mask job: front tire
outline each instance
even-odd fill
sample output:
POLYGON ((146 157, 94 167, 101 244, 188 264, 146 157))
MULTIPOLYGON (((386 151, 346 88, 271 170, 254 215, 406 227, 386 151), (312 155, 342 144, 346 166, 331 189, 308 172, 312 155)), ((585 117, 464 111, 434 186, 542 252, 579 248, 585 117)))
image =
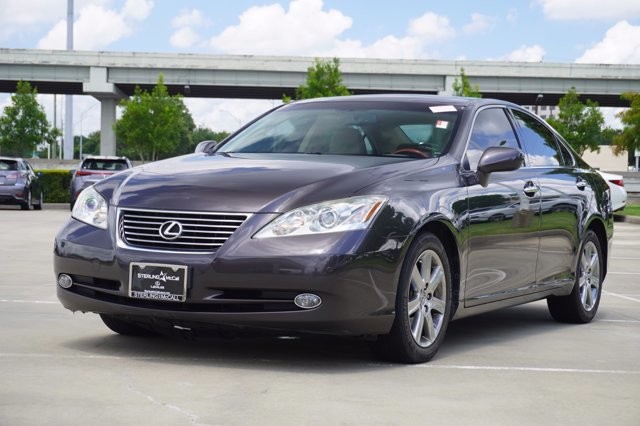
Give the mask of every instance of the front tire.
POLYGON ((556 321, 568 323, 589 323, 595 316, 599 306, 604 270, 604 261, 600 242, 597 235, 590 229, 586 234, 581 246, 576 273, 576 280, 572 292, 566 296, 552 296, 547 299, 547 304, 551 315, 556 321))
POLYGON ((446 251, 438 238, 429 232, 418 236, 409 249, 402 268, 396 299, 396 315, 391 331, 388 335, 380 336, 376 344, 377 353, 387 360, 406 363, 420 363, 428 361, 436 354, 444 338, 450 318, 452 305, 451 272, 446 251))
POLYGON ((149 337, 157 336, 158 334, 135 323, 112 315, 104 314, 99 314, 104 324, 111 330, 118 334, 126 336, 149 337))

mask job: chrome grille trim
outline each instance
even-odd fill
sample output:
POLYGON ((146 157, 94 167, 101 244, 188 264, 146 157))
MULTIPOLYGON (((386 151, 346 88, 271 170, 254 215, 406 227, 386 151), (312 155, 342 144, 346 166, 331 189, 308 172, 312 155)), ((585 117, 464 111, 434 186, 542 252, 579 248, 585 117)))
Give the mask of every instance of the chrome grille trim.
POLYGON ((117 236, 118 246, 137 250, 170 252, 177 253, 211 253, 223 245, 236 229, 242 225, 252 215, 248 213, 236 213, 188 211, 151 210, 128 208, 119 208, 117 216, 117 236), (166 240, 160 234, 160 226, 167 221, 178 221, 182 226, 182 234, 174 240, 166 240))

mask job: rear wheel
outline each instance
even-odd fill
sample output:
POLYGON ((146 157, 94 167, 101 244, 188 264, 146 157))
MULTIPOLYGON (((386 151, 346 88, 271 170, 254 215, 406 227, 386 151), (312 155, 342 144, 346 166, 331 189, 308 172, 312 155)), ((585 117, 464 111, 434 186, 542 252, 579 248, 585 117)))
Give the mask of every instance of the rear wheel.
POLYGON ((104 324, 111 330, 119 334, 127 336, 149 337, 154 336, 158 334, 133 322, 112 315, 104 314, 99 314, 104 324))
POLYGON ((44 195, 42 190, 41 189, 39 195, 38 199, 38 203, 33 205, 33 208, 36 210, 42 210, 43 206, 44 195))
POLYGON ((20 204, 21 209, 24 210, 30 210, 32 206, 32 194, 30 189, 26 189, 27 193, 26 194, 25 201, 20 204))
POLYGON ((391 331, 388 335, 380 336, 376 344, 376 349, 381 356, 388 360, 407 363, 419 363, 428 361, 436 354, 445 336, 451 313, 452 296, 450 267, 445 249, 437 237, 428 232, 417 237, 410 248, 403 265, 396 298, 396 315, 391 331))
POLYGON ((604 268, 601 246, 597 235, 590 229, 586 234, 581 247, 576 274, 576 280, 572 292, 566 296, 552 296, 547 299, 548 308, 553 318, 559 322, 576 323, 586 323, 591 321, 595 316, 599 306, 604 268))

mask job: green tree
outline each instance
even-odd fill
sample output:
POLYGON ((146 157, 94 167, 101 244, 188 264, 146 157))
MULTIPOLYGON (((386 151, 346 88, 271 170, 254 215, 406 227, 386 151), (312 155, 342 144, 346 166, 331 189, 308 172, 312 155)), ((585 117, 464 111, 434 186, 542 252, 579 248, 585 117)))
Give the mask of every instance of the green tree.
POLYGON ((11 98, 11 103, 4 108, 3 114, 0 118, 0 154, 24 157, 31 157, 36 150, 37 145, 44 142, 53 144, 60 133, 59 129, 53 128, 48 121, 43 108, 37 100, 37 90, 31 87, 30 82, 18 81, 16 92, 11 98))
MULTIPOLYGON (((339 58, 334 58, 330 61, 323 61, 316 58, 313 65, 307 69, 307 77, 306 82, 299 86, 296 90, 296 99, 306 99, 322 97, 339 96, 347 96, 351 94, 347 88, 343 85, 341 73, 339 67, 339 58)), ((284 103, 292 100, 285 95, 283 98, 284 103)))
POLYGON ((193 122, 180 94, 170 96, 164 82, 162 73, 151 92, 143 91, 137 86, 132 97, 121 102, 123 109, 122 117, 115 124, 116 134, 119 140, 119 154, 144 161, 152 161, 174 155, 179 145, 190 131, 189 126, 193 122))
POLYGON ((559 100, 559 112, 557 118, 551 117, 546 121, 557 130, 573 148, 581 156, 587 149, 591 151, 599 151, 599 145, 601 142, 601 136, 604 129, 604 117, 598 106, 597 102, 587 100, 585 104, 581 102, 575 88, 573 87, 559 100))
MULTIPOLYGON (((82 156, 91 155, 99 155, 100 151, 100 131, 93 131, 86 136, 82 135, 82 156)), ((74 136, 74 158, 80 158, 80 144, 81 146, 80 136, 74 136)))
POLYGON ((613 137, 614 151, 615 154, 622 154, 625 150, 630 153, 634 153, 636 149, 640 150, 640 93, 636 92, 626 92, 620 97, 624 100, 628 101, 630 105, 629 109, 622 111, 618 115, 622 122, 623 126, 621 133, 613 137))
POLYGON ((459 96, 481 98, 482 96, 479 90, 479 86, 475 85, 472 87, 468 78, 465 73, 464 68, 461 68, 460 75, 460 80, 456 77, 452 85, 455 96, 459 96))

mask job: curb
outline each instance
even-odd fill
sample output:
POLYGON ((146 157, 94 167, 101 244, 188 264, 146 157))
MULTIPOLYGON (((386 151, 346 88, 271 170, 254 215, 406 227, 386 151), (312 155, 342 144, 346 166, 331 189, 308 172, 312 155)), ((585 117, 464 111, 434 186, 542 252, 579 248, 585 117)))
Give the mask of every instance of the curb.
POLYGON ((70 211, 70 207, 69 203, 44 203, 43 209, 48 210, 65 210, 70 211))
POLYGON ((636 224, 640 224, 640 216, 632 216, 626 215, 614 214, 614 222, 622 222, 636 224))

